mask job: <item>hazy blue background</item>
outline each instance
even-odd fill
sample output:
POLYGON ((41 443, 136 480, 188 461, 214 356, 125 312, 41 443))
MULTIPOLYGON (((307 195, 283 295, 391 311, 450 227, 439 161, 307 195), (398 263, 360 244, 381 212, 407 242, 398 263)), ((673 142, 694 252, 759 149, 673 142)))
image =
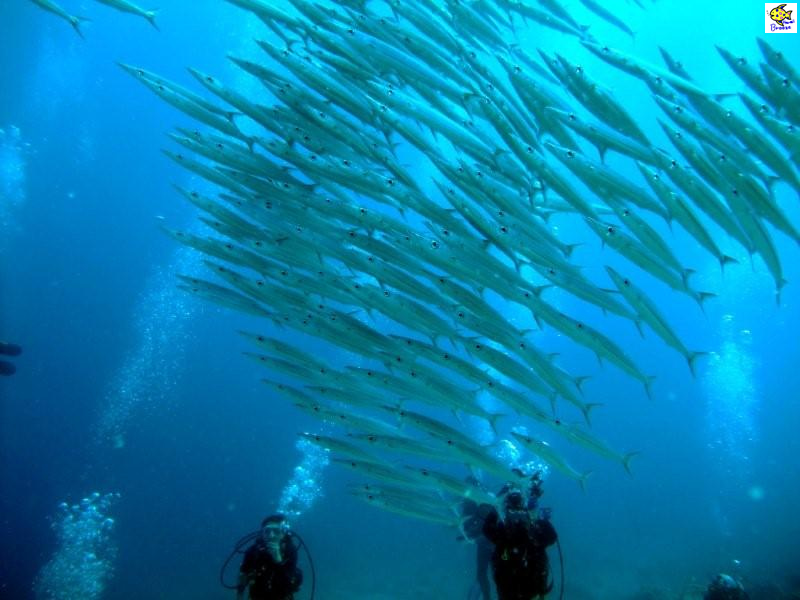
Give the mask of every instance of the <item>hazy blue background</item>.
MULTIPOLYGON (((66 23, 21 0, 0 2, 0 129, 16 126, 25 145, 23 196, 0 212, 0 336, 24 345, 16 376, 0 382, 0 597, 32 598, 32 580, 56 549, 48 520, 62 500, 73 502, 94 491, 122 494, 113 510, 119 554, 108 598, 222 598, 217 569, 235 541, 274 507, 300 456, 294 447, 296 432, 316 426, 257 383, 262 374, 239 354, 246 346, 234 331, 250 324, 245 317, 196 302, 174 290, 173 272, 198 270, 197 256, 178 247, 158 231, 157 215, 176 228, 189 225, 194 212, 170 187, 190 178, 159 152, 171 127, 189 122, 113 64, 120 59, 191 85, 185 66, 233 78, 225 53, 250 53, 259 25, 223 1, 165 3, 158 33, 144 21, 86 1, 70 8, 92 18, 81 41, 66 23), (122 423, 124 447, 115 449, 98 434, 123 381, 144 391, 122 423)), ((699 361, 698 379, 692 380, 682 358, 649 335, 643 340, 628 326, 614 333, 648 373, 657 374, 653 402, 627 377, 564 344, 564 363, 578 372, 593 372, 586 399, 605 404, 596 414, 594 431, 620 448, 642 450, 631 479, 618 467, 578 451, 569 454, 580 467, 594 470, 586 492, 557 474, 548 482, 546 500, 552 505, 567 564, 568 598, 627 598, 649 586, 670 590, 674 597, 695 579, 701 582, 740 559, 742 577, 752 584, 797 578, 800 550, 798 455, 800 333, 798 248, 777 234, 788 282, 780 310, 775 306, 772 280, 759 260, 753 272, 746 257, 720 279, 716 262, 682 247, 681 258, 699 271, 700 288, 719 292, 702 315, 690 301, 652 285, 669 317, 691 348, 714 350, 719 356, 699 361)), ((470 583, 473 549, 456 543, 452 532, 376 512, 345 494, 350 475, 329 467, 323 481, 325 496, 294 524, 312 550, 317 567, 318 598, 464 598, 470 583)), ((591 32, 610 44, 657 61, 656 43, 670 49, 707 88, 723 92, 741 89, 713 49, 716 43, 756 59, 755 37, 763 34, 761 4, 747 10, 715 6, 713 20, 681 3, 662 0, 647 11, 629 9, 635 41, 595 23, 591 32)), ((637 104, 643 88, 598 66, 596 71, 642 118, 656 124, 637 104)), ((582 61, 585 53, 555 34, 536 34, 536 44, 582 61)), ((767 37, 788 55, 800 55, 797 35, 767 37)), ((797 194, 778 186, 785 207, 798 224, 797 194)), ((594 241, 576 253, 576 263, 593 265, 594 241)), ((595 22, 591 14, 580 13, 577 20, 595 22)), ((563 238, 575 242, 564 223, 563 238)))

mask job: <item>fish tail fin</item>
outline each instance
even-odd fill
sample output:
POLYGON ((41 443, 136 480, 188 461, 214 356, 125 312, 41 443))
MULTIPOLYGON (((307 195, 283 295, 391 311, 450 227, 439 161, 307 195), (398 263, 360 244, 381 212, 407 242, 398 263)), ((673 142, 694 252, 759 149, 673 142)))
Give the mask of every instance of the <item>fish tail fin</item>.
POLYGON ((696 377, 695 366, 695 362, 698 357, 708 355, 708 352, 702 351, 691 351, 687 354, 686 359, 693 377, 696 377))
POLYGON ((688 288, 688 282, 690 277, 696 272, 694 269, 686 268, 681 270, 681 276, 684 286, 688 288))
POLYGON ((551 408, 551 412, 554 417, 556 416, 556 412, 557 394, 558 393, 554 392, 548 396, 551 408))
POLYGON ((783 287, 789 282, 785 278, 781 278, 776 281, 776 305, 780 307, 781 301, 781 294, 783 287))
POLYGON ((640 319, 636 319, 633 321, 641 338, 645 339, 644 338, 644 332, 642 327, 642 323, 640 319))
POLYGON ((590 428, 592 424, 590 417, 591 411, 595 408, 604 405, 601 403, 586 403, 581 406, 581 410, 583 414, 585 421, 590 428))
POLYGON ((766 175, 764 178, 764 183, 771 197, 773 196, 773 186, 778 182, 782 181, 782 177, 777 175, 766 175))
POLYGON ((85 39, 82 30, 79 28, 82 23, 90 21, 90 19, 85 17, 79 16, 72 16, 69 20, 71 25, 82 39, 85 39))
POLYGON ((153 10, 145 11, 144 16, 153 27, 158 31, 161 31, 157 24, 155 20, 158 12, 158 8, 153 10))
POLYGON ((699 305, 702 312, 704 312, 704 302, 710 298, 716 297, 717 294, 710 292, 699 292, 695 294, 695 298, 699 305))
POLYGON ((628 474, 632 476, 633 474, 630 468, 630 464, 632 459, 640 454, 640 451, 633 451, 627 453, 623 455, 622 459, 622 463, 625 470, 628 474))
POLYGON ((739 261, 735 258, 723 254, 719 260, 721 265, 721 269, 724 271, 725 266, 728 264, 739 264, 739 261))
POLYGON ((487 419, 494 434, 499 435, 497 427, 497 420, 501 417, 506 416, 502 413, 489 413, 487 419))
POLYGON ((582 376, 578 376, 573 378, 573 382, 580 393, 583 394, 583 389, 582 387, 585 381, 589 380, 593 376, 589 375, 582 376))
POLYGON ((565 246, 564 253, 565 257, 570 258, 572 254, 572 253, 577 247, 584 245, 581 243, 576 243, 574 244, 569 244, 565 246))
POLYGON ((646 376, 645 378, 644 385, 647 396, 651 400, 653 399, 652 395, 652 391, 651 387, 653 382, 656 378, 655 376, 646 376))
POLYGON ((587 471, 579 476, 578 478, 578 482, 583 492, 586 492, 586 482, 591 474, 592 474, 592 471, 587 471))

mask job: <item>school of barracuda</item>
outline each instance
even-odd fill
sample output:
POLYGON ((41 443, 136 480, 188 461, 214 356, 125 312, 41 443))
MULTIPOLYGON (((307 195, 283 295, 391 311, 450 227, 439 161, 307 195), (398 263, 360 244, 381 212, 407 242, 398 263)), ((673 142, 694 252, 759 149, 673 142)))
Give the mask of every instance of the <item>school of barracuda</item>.
MULTIPOLYGON (((565 371, 537 341, 535 329, 551 328, 643 384, 649 396, 652 378, 601 328, 564 313, 548 299, 554 286, 639 328, 644 324, 687 361, 692 372, 700 352, 689 350, 636 280, 650 276, 701 304, 713 294, 693 288, 689 275, 654 222, 681 228, 724 267, 736 260, 719 249, 720 236, 761 259, 774 280, 778 302, 785 282, 772 231, 800 242, 800 235, 772 192, 776 183, 800 193, 800 78, 783 55, 759 39, 763 62, 755 65, 718 47, 723 59, 742 81, 741 111, 708 92, 663 49, 664 68, 605 47, 553 0, 342 0, 333 5, 291 0, 291 12, 264 0, 228 0, 263 20, 279 42, 257 41, 265 56, 257 62, 230 55, 229 59, 260 82, 268 93, 249 97, 195 68, 189 71, 219 103, 138 67, 122 66, 156 94, 203 125, 203 130, 177 129, 170 137, 186 150, 165 152, 180 165, 223 190, 213 199, 191 188, 178 190, 204 213, 202 220, 216 236, 169 230, 175 239, 205 254, 215 281, 181 277, 184 289, 227 307, 261 317, 293 340, 321 341, 340 350, 337 354, 260 333, 241 332, 255 347, 247 355, 268 370, 270 390, 323 421, 336 435, 301 434, 331 451, 336 461, 371 481, 350 490, 375 506, 424 520, 457 525, 452 505, 463 497, 492 502, 496 499, 473 479, 450 474, 462 465, 501 482, 523 476, 465 432, 458 415, 473 415, 507 431, 539 460, 583 485, 588 474, 575 468, 543 437, 573 443, 628 468, 635 453, 612 450, 588 428, 591 408, 580 387, 585 378, 565 371), (553 51, 526 52, 514 43, 517 30, 542 26, 576 38, 595 56, 646 85, 665 118, 657 120, 674 147, 657 147, 645 136, 640 119, 582 67, 553 51), (575 240, 562 240, 548 223, 554 214, 570 214, 631 269, 605 267, 610 280, 594 282, 571 259, 575 240), (615 153, 641 172, 641 184, 604 163, 606 154, 615 153), (526 309, 531 316, 524 324, 505 317, 502 306, 526 309), (481 399, 488 394, 502 410, 489 410, 481 399), (584 422, 564 421, 575 408, 584 422)), ((632 33, 624 22, 592 1, 583 5, 617 28, 632 33)))

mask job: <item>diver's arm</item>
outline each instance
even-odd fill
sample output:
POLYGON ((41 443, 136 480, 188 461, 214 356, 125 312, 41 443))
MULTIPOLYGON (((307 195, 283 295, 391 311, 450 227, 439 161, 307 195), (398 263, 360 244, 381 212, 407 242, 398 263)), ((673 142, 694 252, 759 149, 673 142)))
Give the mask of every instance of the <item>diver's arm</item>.
POLYGON ((549 519, 537 519, 534 524, 536 533, 536 537, 539 544, 544 547, 548 547, 552 545, 556 542, 558 537, 555 529, 549 519))
POLYGON ((303 577, 302 570, 298 568, 298 545, 288 536, 282 541, 285 548, 285 558, 281 566, 288 579, 290 589, 294 592, 298 591, 302 585, 303 577))
POLYGON ((491 542, 496 544, 501 532, 502 524, 500 520, 499 515, 496 509, 492 508, 486 517, 483 526, 483 534, 491 542))

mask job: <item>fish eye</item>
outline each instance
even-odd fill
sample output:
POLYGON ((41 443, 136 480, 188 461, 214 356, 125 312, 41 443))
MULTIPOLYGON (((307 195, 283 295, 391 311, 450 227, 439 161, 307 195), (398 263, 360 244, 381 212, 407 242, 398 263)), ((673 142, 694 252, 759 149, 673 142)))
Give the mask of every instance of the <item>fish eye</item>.
POLYGON ((431 242, 431 247, 434 249, 439 249, 440 245, 438 242, 438 241, 435 240, 431 242))
POLYGON ((526 151, 529 153, 533 153, 533 149, 530 145, 526 147, 526 151))
POLYGON ((464 313, 460 311, 460 312, 457 313, 457 316, 461 318, 465 317, 464 316, 464 313))
POLYGON ((579 329, 583 329, 583 324, 579 322, 578 324, 577 322, 577 326, 579 329))
POLYGON ((384 297, 389 297, 390 295, 388 291, 386 290, 384 290, 383 293, 384 297))
POLYGON ((626 279, 622 282, 627 286, 631 284, 630 283, 628 279, 626 279))
POLYGON ((615 233, 615 228, 612 226, 608 226, 607 228, 607 232, 611 234, 615 233))
POLYGON ((508 228, 504 226, 503 225, 500 229, 501 232, 506 233, 508 232, 508 228))
POLYGON ((575 154, 572 150, 568 150, 566 154, 568 158, 574 158, 575 154))
POLYGON ((349 160, 348 159, 344 159, 343 162, 344 165, 349 167, 351 164, 349 160))

